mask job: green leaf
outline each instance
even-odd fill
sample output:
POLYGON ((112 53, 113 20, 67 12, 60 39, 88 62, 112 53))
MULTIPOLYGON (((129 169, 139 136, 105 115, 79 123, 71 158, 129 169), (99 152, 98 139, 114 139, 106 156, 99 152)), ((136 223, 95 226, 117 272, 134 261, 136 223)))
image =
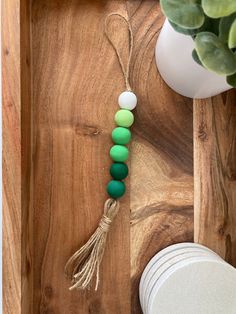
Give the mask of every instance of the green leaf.
POLYGON ((204 11, 206 15, 210 16, 208 17, 217 18, 227 16, 235 12, 236 12, 236 1, 234 0, 202 0, 202 6, 204 11))
POLYGON ((234 13, 229 16, 221 18, 219 26, 219 36, 222 41, 226 43, 228 43, 229 33, 231 27, 236 17, 236 13, 234 13))
POLYGON ((233 87, 236 88, 236 72, 235 74, 228 76, 227 77, 227 83, 233 87))
POLYGON ((195 48, 192 52, 192 56, 195 62, 202 66, 203 66, 201 60, 200 60, 196 50, 195 48))
POLYGON ((201 27, 203 25, 205 17, 199 0, 160 0, 161 7, 164 13, 169 20, 175 24, 183 28, 193 29, 201 27))
POLYGON ((181 27, 178 25, 170 21, 169 22, 174 29, 176 31, 185 35, 189 35, 192 36, 196 35, 199 31, 199 28, 194 29, 190 29, 181 27))
POLYGON ((229 34, 228 45, 230 49, 235 48, 236 46, 236 19, 235 19, 230 29, 229 34))
POLYGON ((182 27, 170 21, 169 22, 175 30, 176 31, 185 35, 188 35, 193 37, 198 33, 204 31, 209 31, 214 33, 218 35, 219 29, 219 25, 220 19, 214 19, 208 18, 206 15, 204 23, 200 28, 192 29, 182 27))
POLYGON ((196 50, 200 60, 206 69, 211 70, 221 75, 233 75, 236 71, 236 57, 233 53, 215 34, 208 32, 201 32, 196 36, 195 40, 196 50))

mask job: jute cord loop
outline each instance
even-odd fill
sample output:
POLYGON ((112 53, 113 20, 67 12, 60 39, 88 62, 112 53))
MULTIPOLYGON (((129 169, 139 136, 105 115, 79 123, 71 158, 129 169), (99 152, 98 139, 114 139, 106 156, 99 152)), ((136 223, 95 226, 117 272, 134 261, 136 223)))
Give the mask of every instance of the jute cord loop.
POLYGON ((132 91, 131 86, 129 81, 130 71, 130 65, 133 52, 133 48, 134 44, 133 34, 132 30, 131 25, 128 19, 124 18, 126 17, 121 14, 115 12, 108 15, 105 20, 105 24, 104 31, 107 38, 112 46, 116 54, 122 71, 124 78, 126 87, 128 91, 132 91), (129 49, 129 53, 127 65, 126 70, 122 59, 122 58, 110 35, 108 31, 108 22, 111 16, 118 16, 123 20, 125 21, 128 27, 129 35, 130 39, 129 40, 129 45, 130 45, 129 49))

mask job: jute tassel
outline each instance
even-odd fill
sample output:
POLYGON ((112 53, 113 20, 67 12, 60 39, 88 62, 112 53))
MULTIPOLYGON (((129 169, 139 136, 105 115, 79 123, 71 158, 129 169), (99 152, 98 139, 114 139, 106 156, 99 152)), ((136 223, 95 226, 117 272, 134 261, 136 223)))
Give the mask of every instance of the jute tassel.
POLYGON ((95 290, 97 290, 99 282, 99 269, 104 253, 106 242, 108 232, 110 228, 112 222, 119 210, 119 202, 113 199, 108 199, 104 205, 104 213, 97 228, 86 244, 81 247, 68 261, 65 267, 65 272, 68 277, 72 281, 72 285, 69 289, 71 290, 76 289, 86 289, 90 287, 94 276, 96 276, 95 290))

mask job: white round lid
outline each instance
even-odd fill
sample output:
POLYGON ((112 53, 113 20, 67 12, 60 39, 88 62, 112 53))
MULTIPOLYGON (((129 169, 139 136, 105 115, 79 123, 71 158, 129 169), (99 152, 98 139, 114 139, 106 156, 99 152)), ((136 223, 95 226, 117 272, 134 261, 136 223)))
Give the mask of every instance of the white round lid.
MULTIPOLYGON (((143 273, 140 281, 139 290, 139 294, 141 305, 144 311, 146 307, 145 303, 147 303, 147 298, 146 294, 147 288, 151 278, 153 282, 154 275, 157 271, 160 272, 159 268, 167 268, 171 265, 168 265, 171 260, 172 265, 172 259, 177 256, 181 259, 187 255, 185 254, 190 254, 194 252, 199 252, 198 255, 201 256, 201 250, 203 253, 205 252, 212 256, 212 255, 220 259, 218 255, 209 249, 201 245, 194 243, 178 243, 180 244, 175 244, 168 247, 164 249, 159 252, 150 260, 145 269, 143 273)), ((154 283, 156 279, 154 277, 154 283)))
POLYGON ((174 269, 178 269, 182 263, 187 261, 191 261, 195 259, 199 260, 199 258, 204 258, 208 260, 210 259, 217 260, 221 260, 221 258, 215 254, 210 253, 206 251, 200 250, 195 248, 194 251, 186 251, 179 253, 181 254, 176 255, 170 254, 174 252, 172 252, 167 255, 173 255, 170 258, 162 263, 158 263, 156 266, 155 270, 153 273, 149 272, 147 278, 147 284, 143 287, 145 288, 144 293, 144 297, 143 295, 144 300, 143 304, 145 309, 147 309, 147 307, 153 294, 155 294, 156 290, 156 285, 160 286, 159 285, 166 273, 168 274, 174 269))
POLYGON ((202 258, 192 258, 178 263, 178 267, 164 273, 157 283, 153 291, 151 299, 149 301, 147 313, 150 314, 236 314, 236 291, 235 287, 236 283, 236 270, 224 261, 202 258))

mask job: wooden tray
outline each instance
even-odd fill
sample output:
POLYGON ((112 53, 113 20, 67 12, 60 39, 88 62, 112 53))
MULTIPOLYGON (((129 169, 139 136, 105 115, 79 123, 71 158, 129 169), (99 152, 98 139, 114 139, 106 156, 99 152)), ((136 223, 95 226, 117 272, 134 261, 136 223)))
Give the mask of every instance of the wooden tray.
MULTIPOLYGON (((139 1, 34 0, 32 4, 26 0, 2 0, 3 16, 3 177, 3 257, 4 313, 14 314, 23 313, 67 313, 103 313, 112 314, 141 313, 138 298, 138 286, 141 273, 151 257, 161 249, 173 243, 194 240, 206 244, 232 263, 236 264, 236 147, 236 97, 233 91, 205 101, 194 101, 177 95, 167 87, 158 74, 154 60, 154 46, 163 21, 158 2, 153 0, 139 1), (110 233, 102 267, 102 277, 98 292, 68 292, 69 284, 64 275, 63 270, 66 260, 92 233, 101 215, 106 194, 105 186, 109 179, 108 171, 110 163, 108 152, 111 145, 110 134, 114 125, 112 119, 117 107, 117 96, 124 88, 123 79, 114 52, 104 36, 103 25, 105 16, 114 10, 130 16, 135 38, 134 56, 131 67, 131 82, 139 101, 133 130, 132 155, 130 162, 131 172, 128 182, 128 192, 121 202, 121 210, 110 233), (193 181, 195 181, 195 230, 193 226, 193 181)), ((126 52, 125 31, 121 31, 116 37, 126 52)))

